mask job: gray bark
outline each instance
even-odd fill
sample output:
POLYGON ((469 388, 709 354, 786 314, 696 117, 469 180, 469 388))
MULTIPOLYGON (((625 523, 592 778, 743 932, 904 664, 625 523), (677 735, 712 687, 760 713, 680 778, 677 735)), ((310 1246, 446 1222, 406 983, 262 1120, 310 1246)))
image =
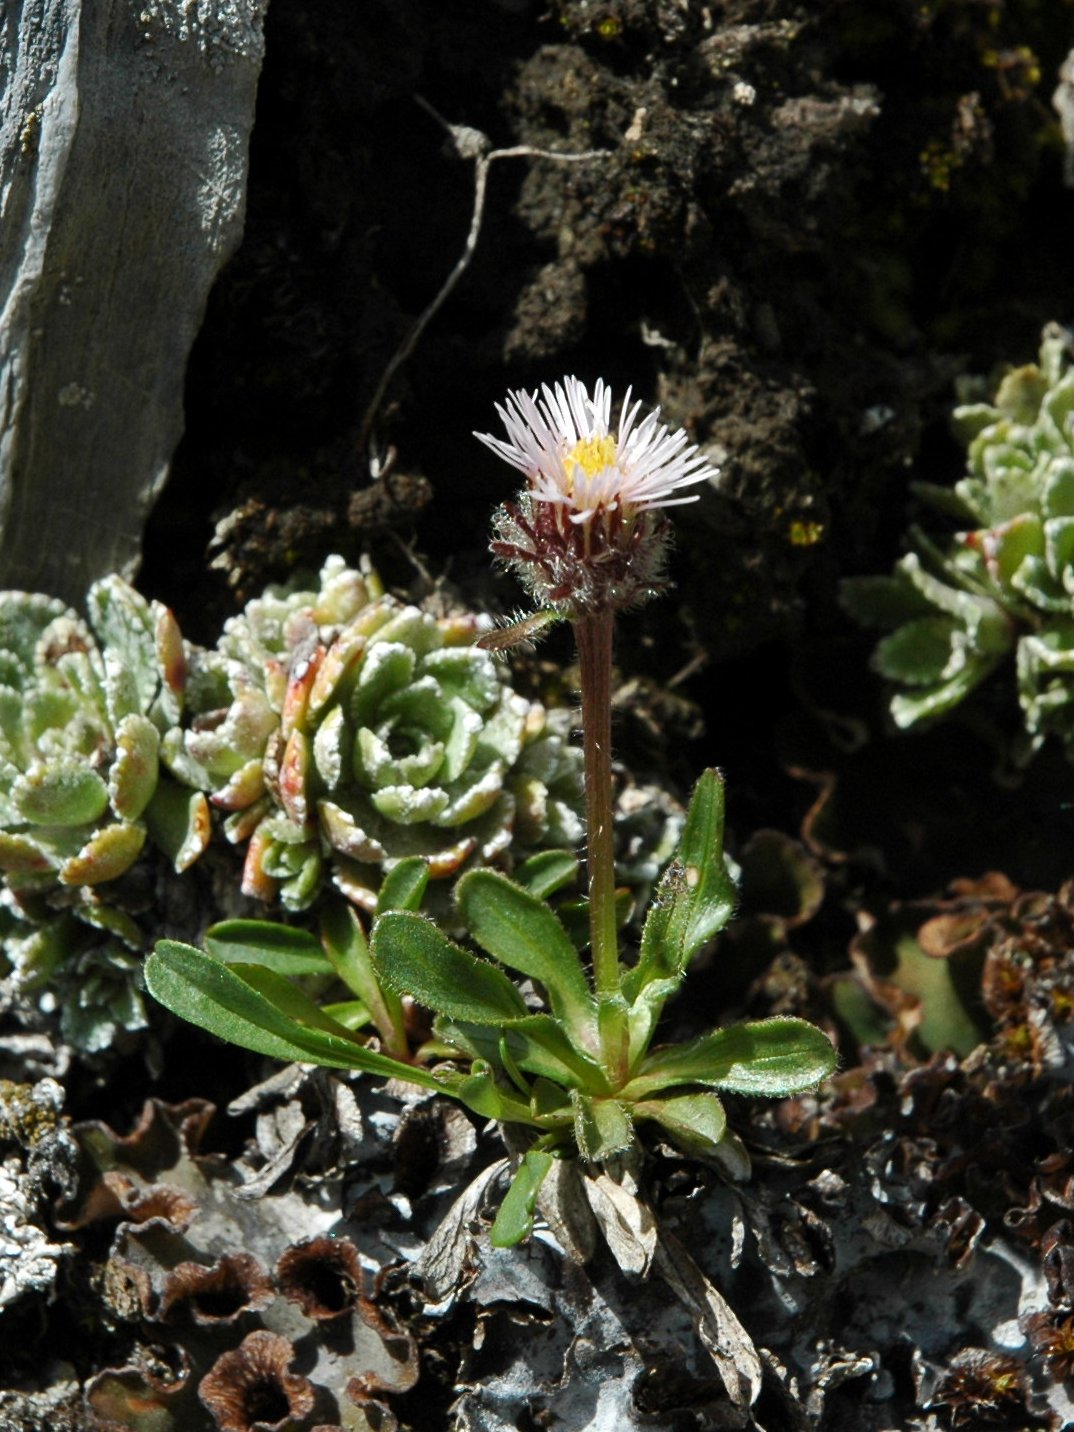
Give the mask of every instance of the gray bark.
POLYGON ((5 0, 0 13, 0 586, 46 591, 79 602, 88 582, 112 570, 131 574, 137 564, 142 527, 182 431, 183 373, 213 279, 241 237, 248 151, 267 0, 5 0))

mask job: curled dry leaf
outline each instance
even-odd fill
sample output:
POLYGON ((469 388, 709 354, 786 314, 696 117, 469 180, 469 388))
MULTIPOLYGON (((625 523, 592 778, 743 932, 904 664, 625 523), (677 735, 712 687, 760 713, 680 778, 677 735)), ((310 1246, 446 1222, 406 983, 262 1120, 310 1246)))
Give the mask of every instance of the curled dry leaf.
POLYGON ((725 1298, 703 1273, 678 1240, 665 1230, 660 1230, 654 1256, 654 1268, 668 1283, 693 1317, 699 1337, 712 1357, 729 1396, 736 1407, 745 1410, 756 1402, 761 1389, 762 1366, 754 1343, 725 1298))
POLYGON ((427 1297, 434 1303, 440 1303, 456 1294, 471 1277, 475 1266, 475 1231, 492 1187, 510 1168, 509 1160, 501 1159, 490 1165, 469 1184, 455 1201, 413 1265, 413 1273, 425 1289, 427 1297))
POLYGON ((585 1192, 598 1226, 617 1264, 624 1272, 644 1277, 650 1273, 657 1248, 658 1234, 653 1212, 638 1195, 633 1180, 626 1174, 618 1180, 605 1171, 585 1179, 585 1192))

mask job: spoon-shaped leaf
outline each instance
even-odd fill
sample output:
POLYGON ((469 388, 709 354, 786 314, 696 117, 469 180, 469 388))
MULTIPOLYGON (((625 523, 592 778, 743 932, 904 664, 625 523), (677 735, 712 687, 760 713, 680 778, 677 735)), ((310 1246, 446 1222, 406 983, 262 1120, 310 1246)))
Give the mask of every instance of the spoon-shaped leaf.
POLYGON ((693 793, 675 858, 660 881, 644 927, 639 962, 624 981, 624 991, 631 1000, 651 980, 682 976, 695 953, 725 925, 733 911, 736 892, 724 861, 723 842, 724 816, 724 784, 719 772, 711 768, 702 774, 693 793))
POLYGON ((441 1088, 438 1080, 428 1071, 393 1060, 368 1049, 341 1031, 339 1035, 307 1026, 279 1008, 268 995, 256 989, 229 966, 195 948, 173 941, 160 941, 145 963, 146 986, 159 1002, 186 1020, 232 1043, 280 1059, 343 1068, 353 1068, 391 1078, 400 1078, 433 1090, 441 1088))
POLYGON ((453 1019, 476 1024, 495 1025, 527 1016, 528 1010, 513 983, 499 969, 471 955, 446 937, 429 919, 411 912, 393 911, 378 917, 372 929, 371 953, 380 980, 390 988, 410 996, 429 1009, 453 1019))
POLYGON ((447 1040, 476 1057, 487 1060, 493 1066, 509 1063, 528 1073, 548 1079, 567 1089, 576 1087, 596 1095, 606 1095, 611 1092, 606 1076, 595 1060, 579 1052, 553 1017, 547 1014, 537 1013, 496 1027, 459 1022, 438 1023, 437 1029, 447 1040))
POLYGON ((816 1026, 798 1018, 774 1018, 731 1026, 680 1045, 656 1049, 643 1061, 638 1074, 620 1093, 620 1097, 637 1101, 665 1088, 693 1084, 721 1088, 747 1094, 781 1097, 812 1087, 834 1070, 837 1056, 827 1036, 816 1026))
POLYGON ((726 1117, 723 1106, 717 1096, 707 1091, 652 1099, 631 1105, 635 1120, 647 1119, 659 1123, 671 1139, 688 1153, 710 1155, 723 1138, 726 1131, 726 1117))
POLYGON ((427 887, 429 876, 429 864, 419 856, 401 859, 386 875, 378 895, 376 908, 378 915, 393 910, 418 910, 427 887))
POLYGON ((557 916, 545 902, 500 874, 487 870, 474 870, 462 878, 456 891, 457 904, 470 932, 479 945, 500 962, 530 978, 540 981, 547 991, 554 1012, 579 1040, 594 1029, 595 1007, 579 956, 557 916))
POLYGON ((574 1133, 579 1152, 586 1161, 598 1162, 630 1147, 634 1140, 631 1118, 623 1103, 612 1099, 594 1098, 572 1089, 571 1098, 574 1114, 574 1133))
POLYGON ((499 1209, 490 1234, 490 1241, 494 1247, 512 1247, 524 1240, 532 1232, 537 1199, 542 1184, 554 1161, 553 1155, 543 1150, 530 1149, 524 1156, 512 1179, 510 1186, 499 1209))
POLYGON ((307 931, 268 921, 245 919, 234 919, 216 923, 205 934, 205 945, 209 954, 228 963, 259 964, 282 975, 299 976, 332 973, 332 967, 316 937, 307 931))

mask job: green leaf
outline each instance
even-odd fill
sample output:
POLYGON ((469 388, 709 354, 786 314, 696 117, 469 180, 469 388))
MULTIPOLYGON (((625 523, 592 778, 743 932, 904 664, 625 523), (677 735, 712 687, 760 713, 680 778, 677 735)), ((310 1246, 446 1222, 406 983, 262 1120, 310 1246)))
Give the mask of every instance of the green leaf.
POLYGON ((254 990, 265 997, 276 1009, 306 1029, 320 1030, 331 1035, 349 1039, 352 1033, 342 1025, 286 977, 260 964, 246 964, 236 963, 228 967, 254 990))
POLYGON ((925 685, 941 680, 952 658, 952 641, 954 633, 961 630, 952 618, 941 616, 930 616, 917 619, 902 626, 878 644, 872 658, 872 667, 887 679, 913 685, 925 685))
POLYGON ((716 1095, 704 1092, 638 1102, 630 1107, 636 1120, 649 1120, 659 1123, 676 1144, 689 1154, 709 1155, 723 1138, 726 1131, 726 1116, 722 1103, 716 1095))
POLYGON ((628 1052, 628 1065, 633 1069, 648 1048, 664 1005, 667 1001, 681 986, 681 977, 662 979, 652 979, 642 987, 632 1004, 628 1006, 627 1024, 629 1045, 628 1052))
POLYGON ((530 1104, 530 1111, 534 1121, 544 1128, 568 1128, 573 1122, 570 1092, 557 1083, 537 1076, 533 1083, 530 1104))
POLYGON ((119 818, 133 822, 141 816, 158 783, 160 735, 153 723, 141 713, 130 713, 121 720, 115 732, 116 751, 108 782, 109 794, 112 809, 119 818))
POLYGON ((493 1119, 501 1122, 534 1125, 535 1121, 528 1104, 518 1098, 517 1094, 506 1091, 497 1083, 492 1069, 483 1060, 477 1060, 467 1075, 448 1069, 438 1069, 436 1075, 440 1088, 484 1118, 493 1119))
POLYGON ((339 977, 365 1004, 386 1048, 397 1054, 407 1050, 408 1044, 401 1000, 398 995, 382 987, 374 968, 369 948, 361 922, 355 910, 347 901, 329 899, 322 904, 321 931, 324 951, 339 977))
POLYGON ((93 885, 106 883, 126 872, 137 858, 143 847, 146 834, 145 828, 140 823, 113 823, 96 829, 79 851, 65 861, 60 870, 60 881, 72 885, 93 885))
POLYGON ((533 1228, 536 1205, 540 1189, 554 1162, 554 1155, 542 1150, 530 1149, 524 1156, 512 1179, 510 1186, 499 1209, 490 1234, 490 1241, 494 1247, 513 1247, 529 1236, 533 1228))
POLYGON ((429 1071, 392 1060, 347 1038, 307 1027, 290 1017, 229 966, 195 948, 175 941, 160 941, 145 963, 146 985, 153 997, 175 1014, 229 1042, 278 1059, 360 1070, 388 1078, 400 1078, 435 1091, 442 1086, 429 1071))
POLYGON ((183 872, 197 859, 207 846, 211 837, 211 814, 203 791, 189 790, 162 776, 144 812, 144 819, 154 844, 168 856, 177 872, 183 872))
POLYGON ((622 1103, 608 1098, 593 1098, 574 1090, 571 1096, 574 1113, 574 1129, 576 1142, 582 1158, 591 1162, 598 1162, 630 1147, 634 1140, 631 1118, 622 1103))
POLYGON ((91 825, 101 817, 108 808, 108 789, 101 777, 83 759, 61 756, 33 766, 28 773, 17 778, 10 794, 21 819, 36 825, 71 827, 91 825))
POLYGON ((921 721, 939 716, 956 706, 977 686, 991 674, 997 663, 997 658, 971 660, 959 673, 937 685, 922 688, 912 693, 898 692, 891 698, 890 709, 894 723, 900 729, 906 729, 921 721))
POLYGON ((211 955, 228 963, 256 964, 285 976, 324 975, 332 972, 333 967, 316 937, 307 931, 272 922, 246 919, 234 919, 216 923, 205 933, 205 947, 211 955))
POLYGON ((449 1040, 494 1065, 503 1062, 504 1050, 513 1064, 531 1074, 542 1076, 567 1088, 577 1087, 595 1095, 610 1094, 608 1082, 599 1064, 578 1051, 562 1028, 551 1015, 537 1013, 493 1029, 486 1024, 477 1025, 453 1020, 438 1029, 449 1040))
MULTIPOLYGON (((960 492, 955 489, 917 480, 910 485, 912 492, 936 510, 956 520, 962 528, 977 526, 982 515, 960 492)), ((857 580, 870 581, 869 577, 857 580)))
MULTIPOLYGON (((564 900, 559 903, 555 912, 575 949, 581 952, 588 949, 590 937, 589 902, 587 896, 564 900)), ((615 891, 615 915, 617 929, 623 929, 633 914, 635 902, 633 893, 624 886, 615 891)))
POLYGON ((515 986, 499 969, 473 956, 448 939, 429 919, 411 912, 395 911, 379 916, 373 927, 371 945, 373 963, 381 981, 396 992, 408 994, 428 1008, 451 1019, 477 1024, 496 1025, 526 1016, 529 1012, 515 986))
POLYGON ((543 899, 572 883, 576 879, 580 866, 579 859, 567 850, 541 850, 527 859, 513 871, 514 882, 539 899, 543 899))
POLYGON ((464 876, 457 886, 456 898, 461 915, 474 938, 485 951, 509 967, 543 984, 554 1012, 568 1027, 577 1040, 582 1040, 594 1030, 595 1007, 581 962, 564 928, 549 906, 499 873, 488 870, 475 870, 464 876))
POLYGON ((724 784, 719 772, 711 768, 702 774, 692 796, 675 859, 661 878, 644 927, 638 964, 624 979, 624 993, 633 1000, 648 982, 682 975, 696 952, 726 924, 734 909, 736 890, 726 867, 723 850, 724 806, 724 784))
POLYGON ((429 880, 429 868, 427 862, 418 855, 400 860, 385 877, 377 899, 376 910, 377 915, 394 910, 418 911, 429 880))
POLYGON ((1013 641, 1013 626, 1002 606, 991 597, 981 593, 972 578, 945 560, 921 532, 915 530, 914 538, 926 557, 939 563, 950 582, 942 580, 926 568, 916 552, 909 553, 898 562, 898 569, 922 596, 933 606, 965 626, 975 648, 982 653, 991 652, 1000 653, 1010 648, 1013 641))
POLYGON ((155 625, 147 601, 121 577, 113 574, 93 583, 87 594, 86 603, 91 623, 103 646, 110 649, 113 657, 135 689, 135 700, 139 709, 147 711, 159 687, 154 636, 155 625))
POLYGON ((774 1018, 721 1029, 687 1043, 656 1050, 643 1061, 638 1075, 619 1093, 622 1098, 638 1101, 664 1088, 695 1083, 748 1094, 782 1097, 811 1087, 834 1071, 837 1056, 828 1038, 818 1027, 798 1018, 774 1018))
POLYGON ((898 626, 917 617, 929 614, 932 606, 906 579, 899 576, 878 575, 847 578, 840 583, 839 600, 844 609, 862 625, 885 628, 898 626))
POLYGON ((353 999, 323 1006, 323 1012, 349 1031, 355 1031, 363 1028, 371 1023, 372 1017, 370 1012, 361 1000, 353 999))

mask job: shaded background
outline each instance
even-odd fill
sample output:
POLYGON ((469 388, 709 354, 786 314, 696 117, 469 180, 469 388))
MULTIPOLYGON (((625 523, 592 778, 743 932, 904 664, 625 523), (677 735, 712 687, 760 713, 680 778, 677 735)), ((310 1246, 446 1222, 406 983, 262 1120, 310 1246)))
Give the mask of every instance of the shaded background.
MULTIPOLYGON (((1014 797, 993 783, 989 730, 887 739, 881 685, 866 669, 871 644, 836 607, 840 576, 890 569, 915 508, 911 480, 955 481, 963 459, 947 430, 955 377, 1033 358, 1045 320, 1071 321, 1074 192, 1063 186, 1064 146, 1051 92, 1074 35, 1074 6, 1064 3, 824 3, 805 8, 772 0, 686 6, 667 0, 483 0, 312 5, 272 0, 254 131, 245 240, 217 283, 188 372, 185 436, 147 534, 142 587, 174 606, 191 637, 209 640, 239 600, 336 550, 353 559, 368 549, 391 582, 415 579, 408 548, 473 602, 508 610, 519 598, 509 577, 490 579, 485 544, 490 510, 509 490, 511 474, 470 436, 496 425, 493 403, 511 386, 533 386, 571 372, 656 401, 722 465, 720 487, 678 518, 675 595, 633 618, 618 656, 623 677, 642 681, 621 710, 619 738, 628 761, 654 763, 685 787, 700 759, 725 766, 739 823, 793 828, 813 797, 786 769, 845 768, 879 866, 907 894, 1001 861, 1017 879, 1048 883, 1072 854, 1065 766, 1014 797), (607 153, 586 165, 508 158, 492 165, 481 237, 471 266, 390 386, 366 443, 362 428, 381 373, 462 252, 473 203, 473 173, 418 96, 451 123, 482 129, 493 145, 607 153), (373 484, 369 460, 395 452, 390 478, 373 484)), ((993 726, 1018 721, 1002 678, 980 698, 993 726)))

